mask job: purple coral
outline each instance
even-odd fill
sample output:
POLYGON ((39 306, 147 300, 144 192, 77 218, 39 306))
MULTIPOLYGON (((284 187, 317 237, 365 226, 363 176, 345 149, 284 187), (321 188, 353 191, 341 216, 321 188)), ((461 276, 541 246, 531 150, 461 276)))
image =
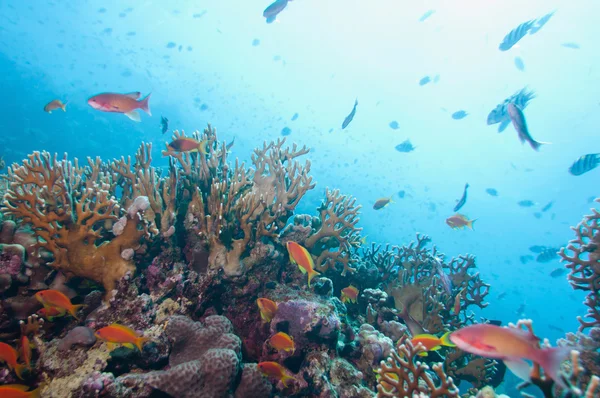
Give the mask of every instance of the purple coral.
POLYGON ((58 351, 66 351, 70 350, 73 345, 92 346, 96 342, 96 338, 94 334, 94 331, 89 328, 81 326, 78 326, 69 331, 67 335, 59 342, 58 347, 58 351))

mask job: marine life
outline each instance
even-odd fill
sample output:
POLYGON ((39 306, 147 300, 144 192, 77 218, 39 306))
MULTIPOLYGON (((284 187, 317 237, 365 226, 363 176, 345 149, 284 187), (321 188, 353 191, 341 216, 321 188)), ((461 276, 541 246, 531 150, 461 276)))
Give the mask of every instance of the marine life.
POLYGON ((374 211, 375 210, 379 210, 387 206, 388 204, 393 203, 392 197, 388 197, 384 198, 377 199, 373 206, 374 211))
POLYGON ((389 126, 390 128, 395 130, 399 128, 399 126, 398 122, 394 120, 389 123, 389 126))
POLYGON ((427 356, 427 351, 435 351, 439 350, 442 346, 453 347, 457 346, 449 340, 450 332, 446 332, 440 337, 430 334, 420 334, 413 337, 411 341, 414 345, 421 344, 425 347, 426 351, 419 354, 419 356, 427 356))
POLYGON ((140 101, 141 93, 139 92, 132 92, 127 94, 111 93, 102 93, 94 96, 88 99, 88 103, 92 108, 103 112, 116 113, 120 113, 124 114, 133 121, 140 122, 141 120, 139 113, 135 110, 140 109, 147 113, 150 117, 152 115, 149 106, 150 93, 140 101))
POLYGON ((552 208, 552 207, 554 203, 554 201, 550 201, 549 203, 544 206, 541 210, 542 212, 546 212, 547 211, 551 208, 552 208))
POLYGON ((424 76, 426 77, 421 78, 418 85, 423 86, 427 84, 431 81, 431 78, 428 76, 424 76))
POLYGON ((535 25, 531 28, 529 33, 532 35, 538 32, 551 18, 554 15, 555 11, 553 11, 549 13, 540 18, 535 21, 535 25))
POLYGON ((226 145, 226 151, 229 153, 234 145, 235 143, 235 137, 234 137, 231 142, 226 145))
POLYGON ((26 335, 25 335, 21 337, 19 347, 19 352, 21 360, 25 363, 26 367, 29 368, 31 367, 31 363, 32 351, 31 352, 32 345, 29 339, 26 335))
POLYGON ((534 150, 538 151, 541 145, 548 144, 550 143, 546 142, 539 142, 532 138, 529 132, 526 121, 525 117, 520 107, 512 103, 507 105, 507 110, 514 127, 518 134, 519 139, 523 143, 527 141, 534 150))
POLYGON ((435 12, 436 11, 432 9, 427 11, 419 18, 419 22, 423 22, 433 15, 435 12))
POLYGON ((95 336, 99 339, 107 342, 110 348, 116 344, 120 344, 130 348, 137 347, 140 352, 143 350, 143 344, 151 339, 139 335, 139 334, 130 328, 120 324, 114 323, 111 325, 100 329, 95 332, 95 336))
POLYGON ((57 290, 53 290, 49 289, 40 291, 35 294, 35 298, 46 308, 54 307, 65 310, 67 312, 77 320, 77 311, 85 305, 73 305, 70 299, 61 292, 57 290))
POLYGON ((51 322, 53 322, 55 318, 64 316, 66 314, 66 310, 62 308, 54 307, 49 307, 47 308, 45 307, 37 311, 37 315, 38 315, 51 322))
POLYGON ((463 194, 460 200, 459 199, 453 210, 454 212, 458 212, 466 203, 467 199, 467 189, 469 188, 469 184, 467 183, 466 182, 464 189, 463 194))
POLYGON ((282 12, 286 7, 288 3, 288 0, 276 0, 267 7, 263 12, 263 17, 265 17, 268 24, 273 23, 276 19, 278 14, 282 12))
POLYGON ((283 127, 281 131, 281 135, 283 136, 287 136, 291 134, 292 130, 288 127, 286 126, 287 127, 283 127))
POLYGON ((455 112, 450 116, 455 120, 460 120, 468 116, 468 113, 464 110, 460 110, 455 112))
POLYGON ((271 300, 264 298, 258 298, 256 302, 259 308, 262 321, 266 323, 271 322, 277 311, 277 304, 271 300))
POLYGON ((470 220, 464 215, 458 213, 446 219, 446 224, 453 229, 461 229, 468 228, 473 230, 473 224, 477 219, 470 220))
POLYGON ((454 303, 454 304, 452 308, 452 311, 454 315, 458 315, 460 311, 461 307, 461 301, 462 295, 466 288, 464 288, 455 296, 454 303))
POLYGON ((294 113, 294 114, 291 119, 291 121, 294 121, 298 119, 299 115, 298 113, 294 113))
POLYGON ((13 384, 4 385, 0 386, 0 396, 4 398, 41 398, 41 393, 39 388, 35 389, 36 390, 28 391, 31 387, 24 385, 13 384))
POLYGON ((559 267, 550 272, 549 276, 550 275, 553 278, 557 278, 562 276, 566 274, 567 273, 567 269, 563 267, 559 267))
POLYGON ((169 120, 165 117, 161 115, 161 120, 160 125, 161 123, 161 128, 162 134, 164 134, 168 131, 169 125, 169 120))
POLYGON ((559 249, 553 248, 543 248, 545 249, 541 251, 536 258, 536 261, 542 263, 547 263, 558 258, 558 253, 559 249))
POLYGON ((521 207, 531 207, 536 205, 536 203, 530 200, 522 200, 516 203, 521 207))
POLYGON ((540 253, 545 250, 546 250, 546 247, 544 246, 537 245, 533 245, 529 247, 529 250, 533 252, 534 253, 540 253))
POLYGON ((341 298, 340 298, 343 303, 349 302, 352 303, 356 303, 358 298, 359 290, 355 287, 351 285, 341 290, 341 298))
POLYGON ((566 43, 561 43, 561 47, 562 46, 566 48, 575 49, 580 49, 580 48, 579 44, 572 42, 564 42, 566 43))
POLYGON ((296 380, 296 379, 288 374, 288 370, 278 363, 276 362, 266 361, 268 362, 261 362, 257 365, 262 374, 268 377, 270 377, 282 382, 283 386, 288 388, 288 382, 296 380))
POLYGON ((518 106, 522 110, 524 110, 531 100, 535 97, 535 93, 529 90, 525 87, 506 99, 500 104, 499 104, 487 115, 487 124, 490 125, 501 123, 498 129, 498 133, 502 133, 511 122, 508 112, 508 104, 513 103, 518 106))
POLYGON ((308 251, 302 246, 292 241, 288 241, 286 244, 287 249, 289 254, 290 262, 297 265, 303 274, 307 274, 308 278, 308 287, 310 288, 310 284, 312 279, 321 273, 314 270, 314 265, 312 257, 308 251))
POLYGON ((519 257, 521 263, 523 264, 527 264, 529 262, 534 260, 534 257, 530 255, 524 255, 519 257))
POLYGON ((293 354, 295 350, 295 345, 293 339, 287 334, 283 332, 279 332, 274 335, 270 337, 268 341, 270 346, 274 348, 279 351, 289 352, 293 354))
POLYGON ((572 164, 569 168, 569 173, 575 176, 578 176, 586 173, 596 168, 600 163, 600 154, 588 154, 582 156, 572 164))
POLYGON ((417 148, 413 146, 409 139, 406 140, 396 146, 395 149, 399 152, 404 153, 408 153, 413 151, 417 148))
POLYGON ((488 188, 484 191, 487 191, 485 192, 492 196, 498 196, 498 191, 496 189, 492 188, 488 188))
POLYGON ((525 70, 525 65, 523 60, 521 57, 517 56, 514 60, 515 65, 518 70, 523 71, 525 70))
POLYGON ((62 109, 64 113, 65 111, 66 113, 66 107, 67 103, 63 103, 61 100, 57 99, 51 101, 44 106, 44 111, 48 113, 53 113, 51 112, 57 109, 62 109))
POLYGON ((531 20, 521 24, 517 27, 509 32, 504 38, 499 46, 499 51, 507 51, 511 49, 515 45, 526 35, 527 35, 532 27, 534 27, 536 20, 531 20))
POLYGON ((207 151, 206 147, 208 142, 206 140, 198 141, 196 139, 189 137, 181 137, 176 139, 168 144, 169 149, 176 152, 199 152, 204 155, 207 155, 207 151))
POLYGON ((18 354, 16 350, 11 346, 3 342, 0 342, 0 363, 4 362, 8 366, 10 370, 14 370, 15 374, 21 379, 23 379, 23 373, 26 368, 26 366, 17 362, 18 354))
POLYGON ((352 110, 344 120, 342 124, 342 129, 345 129, 352 121, 356 113, 356 111, 358 103, 357 99, 356 99, 353 107, 352 110))

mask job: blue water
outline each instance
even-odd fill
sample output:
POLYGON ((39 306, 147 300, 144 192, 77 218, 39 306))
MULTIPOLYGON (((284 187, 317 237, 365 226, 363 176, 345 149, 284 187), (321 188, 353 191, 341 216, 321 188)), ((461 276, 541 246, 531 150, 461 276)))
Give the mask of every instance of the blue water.
POLYGON ((598 195, 598 170, 575 178, 566 172, 571 163, 583 154, 600 151, 600 115, 598 46, 600 3, 594 0, 568 1, 529 0, 485 1, 480 0, 399 2, 395 0, 293 0, 271 25, 261 15, 269 1, 26 1, 6 0, 0 1, 0 87, 1 91, 0 152, 10 164, 38 149, 76 157, 100 156, 104 159, 133 155, 141 141, 154 143, 155 165, 167 165, 160 153, 171 134, 161 135, 160 115, 170 118, 170 129, 201 130, 210 121, 228 143, 235 137, 234 156, 248 161, 253 148, 289 130, 288 140, 311 147, 312 172, 318 184, 296 210, 313 214, 327 186, 355 196, 363 206, 361 224, 369 242, 408 243, 419 232, 428 234, 446 255, 474 254, 483 279, 491 283, 490 306, 480 315, 509 322, 524 316, 534 318, 538 334, 554 340, 563 334, 547 328, 550 323, 567 331, 577 329, 576 314, 583 314, 582 295, 572 291, 564 276, 553 280, 548 274, 561 263, 519 263, 532 244, 562 247, 574 236, 571 229, 591 207, 588 198, 598 195), (550 143, 537 152, 519 142, 511 125, 500 135, 496 125, 486 126, 486 116, 496 105, 526 85, 538 94, 525 111, 533 137, 550 143), (97 112, 86 104, 87 98, 102 91, 151 93, 152 118, 143 113, 138 124, 121 115, 97 112), (527 36, 508 52, 498 51, 498 44, 513 27, 557 9, 556 15, 536 34, 527 36), (468 202, 461 212, 477 220, 474 230, 453 231, 445 224, 467 181, 470 185, 468 202), (66 112, 43 113, 43 105, 56 98, 69 102, 66 112), (395 194, 394 202, 379 212, 371 209, 375 200, 395 194), (357 98, 359 102, 354 120, 343 132, 340 126, 357 98), (409 138, 417 150, 399 154, 393 147, 409 138), (556 204, 538 220, 532 215, 553 199, 556 204), (422 86, 418 82, 425 76, 439 76, 439 80, 422 86), (518 55, 528 67, 519 72, 513 62, 518 55), (460 109, 469 113, 463 120, 455 120, 450 116, 460 109), (538 204, 522 209, 516 202, 528 199, 538 204), (486 188, 496 188, 499 197, 487 195, 486 188), (560 45, 565 42, 577 43, 579 50, 560 45), (436 11, 422 22, 418 20, 430 9, 436 11), (495 299, 503 291, 508 293, 504 301, 495 299), (392 121, 398 121, 398 129, 389 128, 392 121), (514 313, 525 303, 524 314, 514 313), (395 193, 406 190, 404 199, 395 193))

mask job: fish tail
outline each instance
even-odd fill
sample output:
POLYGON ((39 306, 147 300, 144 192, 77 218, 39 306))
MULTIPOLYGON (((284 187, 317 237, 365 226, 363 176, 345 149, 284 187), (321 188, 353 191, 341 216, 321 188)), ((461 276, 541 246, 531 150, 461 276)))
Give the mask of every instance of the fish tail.
POLYGON ((450 341, 449 337, 451 333, 450 330, 440 337, 441 344, 445 346, 452 347, 456 347, 456 345, 450 341))
POLYGON ((19 379, 24 380, 23 374, 26 369, 27 369, 26 365, 17 363, 14 368, 14 370, 19 379))
POLYGON ((28 396, 28 398, 40 398, 41 396, 41 392, 42 387, 40 386, 34 390, 27 392, 28 396))
POLYGON ((530 144, 534 150, 539 151, 539 148, 543 145, 548 145, 552 143, 548 142, 544 142, 532 141, 530 144))
POLYGON ((198 147, 198 151, 202 154, 206 156, 208 153, 206 148, 208 141, 209 140, 204 140, 200 142, 198 147))
POLYGON ((281 381, 285 388, 286 387, 287 389, 288 385, 287 383, 290 381, 294 381, 297 380, 293 377, 286 374, 283 374, 281 378, 281 381))
POLYGON ((78 316, 77 318, 77 313, 79 309, 83 308, 86 305, 82 304, 79 304, 81 305, 72 305, 68 310, 69 313, 77 320, 79 320, 78 316))
POLYGON ((152 116, 149 106, 149 101, 151 94, 150 92, 147 96, 142 99, 139 103, 139 108, 146 112, 149 116, 152 116))
POLYGON ((134 343, 135 345, 139 350, 141 353, 143 350, 143 346, 146 342, 150 340, 149 338, 145 337, 140 337, 136 339, 134 343))
POLYGON ((313 270, 308 273, 308 286, 310 289, 310 283, 313 278, 318 275, 320 275, 320 273, 314 270, 313 270))
POLYGON ((61 107, 61 109, 64 111, 62 112, 66 112, 66 107, 68 103, 67 101, 66 103, 64 103, 61 107))
POLYGON ((468 227, 472 230, 474 230, 473 224, 474 226, 475 221, 479 220, 477 219, 472 219, 474 220, 470 220, 467 224, 468 227))
POLYGON ((563 388, 567 387, 563 379, 560 375, 560 367, 563 361, 566 360, 572 349, 569 347, 554 347, 556 348, 551 348, 539 350, 539 354, 535 360, 543 369, 546 375, 555 381, 560 386, 563 388))

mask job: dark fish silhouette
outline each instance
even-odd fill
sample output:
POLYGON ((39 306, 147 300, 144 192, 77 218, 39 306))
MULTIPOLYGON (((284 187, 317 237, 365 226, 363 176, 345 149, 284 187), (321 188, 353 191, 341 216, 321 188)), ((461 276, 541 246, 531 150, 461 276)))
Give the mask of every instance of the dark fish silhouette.
POLYGON ((565 268, 561 267, 559 268, 557 268, 552 271, 551 271, 549 275, 553 278, 557 278, 566 274, 567 270, 565 268))
POLYGON ((355 115, 358 103, 357 99, 356 99, 352 110, 349 115, 345 118, 342 124, 342 129, 345 129, 352 121, 355 115))
POLYGON ((164 134, 168 131, 169 125, 169 121, 166 117, 162 116, 161 117, 161 128, 162 134, 164 134))
POLYGON ((520 107, 511 103, 507 105, 507 110, 514 127, 518 134, 521 143, 528 142, 534 150, 539 151, 540 146, 546 144, 550 144, 547 142, 540 142, 535 140, 531 135, 528 129, 525 117, 520 107))
POLYGON ((492 196, 498 196, 498 193, 496 189, 492 188, 489 188, 485 190, 486 192, 487 193, 492 196))
POLYGON ((570 166, 569 171, 571 175, 577 176, 581 175, 590 171, 597 167, 600 163, 600 154, 588 154, 583 156, 582 156, 570 166))
POLYGON ((517 56, 514 60, 515 65, 518 70, 523 71, 525 70, 525 66, 524 62, 522 58, 517 56))
POLYGON ((460 110, 455 112, 450 116, 455 120, 460 120, 468 116, 468 114, 467 112, 463 110, 460 110))
POLYGON ((294 121, 298 119, 299 115, 298 113, 294 113, 294 114, 291 119, 291 121, 294 121))
POLYGON ((508 104, 513 103, 520 107, 523 111, 530 101, 535 97, 535 93, 526 89, 528 88, 523 88, 508 98, 505 99, 502 103, 497 105, 488 115, 487 120, 487 125, 500 124, 498 128, 498 133, 503 132, 510 123, 511 120, 507 110, 508 104))
POLYGON ((545 246, 535 245, 531 246, 528 249, 534 253, 540 253, 547 249, 546 248, 545 246))
POLYGON ((549 210, 553 205, 554 201, 550 201, 549 203, 544 206, 541 210, 543 212, 545 212, 549 210))
POLYGON ((533 28, 535 24, 535 20, 531 20, 521 24, 516 28, 512 30, 506 35, 501 43, 500 42, 499 49, 501 51, 508 51, 524 37, 533 28))
POLYGON ((415 150, 416 149, 408 139, 406 140, 400 144, 398 144, 395 148, 398 152, 405 153, 411 152, 415 150))
POLYGON ((235 140, 235 136, 230 143, 226 145, 226 151, 229 152, 230 152, 231 148, 234 146, 235 140))
POLYGON ((283 136, 287 136, 291 134, 292 130, 288 127, 287 126, 285 127, 281 130, 281 135, 283 136))
POLYGON ((461 198, 456 205, 453 210, 454 212, 458 212, 466 203, 467 199, 467 189, 469 188, 469 184, 467 182, 464 188, 463 194, 461 198))
POLYGON ((422 86, 423 86, 429 83, 431 80, 429 76, 426 76, 421 79, 420 78, 419 85, 422 86))
POLYGON ((263 17, 265 17, 268 24, 273 23, 276 19, 277 15, 285 9, 288 3, 288 0, 276 0, 265 9, 263 13, 263 17))
POLYGON ((552 261, 558 258, 558 249, 552 248, 546 248, 536 257, 536 261, 542 263, 547 263, 552 261))
POLYGON ((522 207, 531 207, 535 205, 535 202, 534 202, 530 200, 521 200, 523 201, 519 201, 517 204, 522 207))

